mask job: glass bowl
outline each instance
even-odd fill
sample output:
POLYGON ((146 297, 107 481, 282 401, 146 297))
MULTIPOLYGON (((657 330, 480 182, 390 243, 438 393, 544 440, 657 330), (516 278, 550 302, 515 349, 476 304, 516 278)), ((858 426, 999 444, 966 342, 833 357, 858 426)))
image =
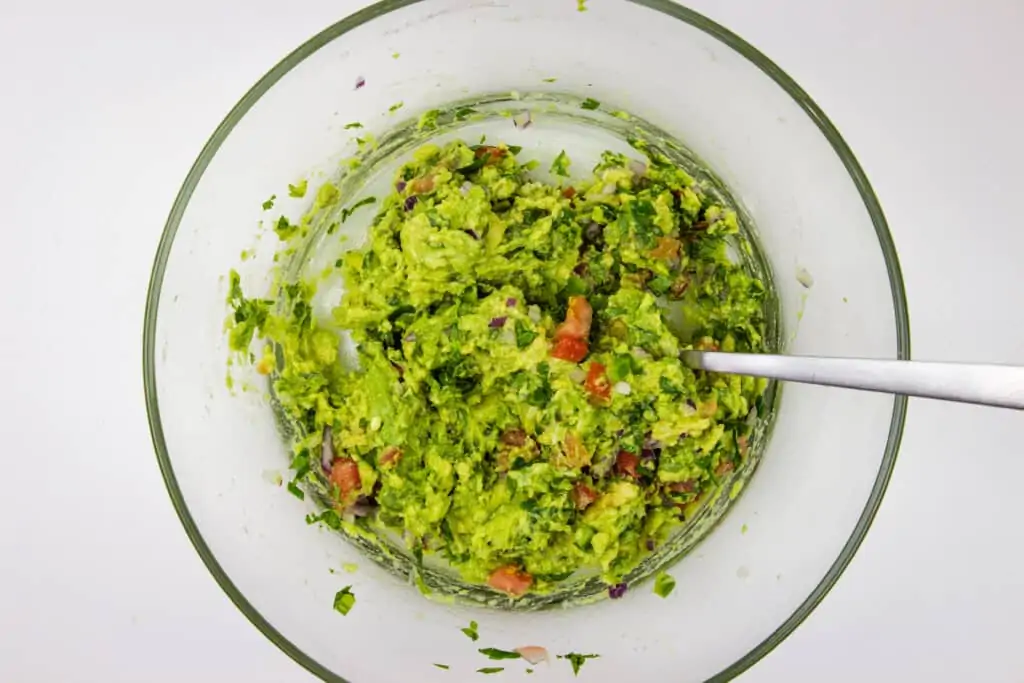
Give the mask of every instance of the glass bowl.
MULTIPOLYGON (((435 600, 424 600, 401 559, 377 563, 340 535, 305 523, 314 501, 294 498, 280 484, 289 459, 264 381, 229 370, 225 333, 227 270, 237 267, 247 288, 267 287, 276 247, 271 223, 280 214, 301 215, 314 200, 287 196, 288 183, 336 181, 348 197, 373 192, 418 136, 489 135, 544 158, 564 147, 579 164, 637 130, 677 141, 678 160, 701 168, 732 197, 778 305, 771 344, 785 353, 908 359, 909 329, 898 260, 879 205, 852 153, 815 103, 773 63, 728 30, 681 6, 652 0, 478 2, 426 0, 381 2, 340 21, 301 46, 259 81, 218 127, 186 179, 169 216, 151 278, 144 334, 146 399, 156 452, 172 501, 199 554, 237 607, 278 646, 318 677, 335 681, 460 680, 487 666, 522 674, 523 660, 490 661, 477 649, 542 645, 553 658, 536 672, 558 681, 575 676, 568 653, 593 654, 579 674, 593 680, 727 680, 750 666, 792 632, 834 584, 865 536, 891 474, 904 423, 905 398, 795 385, 769 393, 775 421, 768 439, 767 421, 748 461, 673 547, 632 575, 626 597, 563 609, 509 610, 443 599, 444 576, 428 576, 435 600), (643 577, 669 562, 677 587, 667 599, 657 596, 643 577), (358 599, 345 616, 333 609, 334 596, 347 585, 358 599), (532 126, 516 126, 500 114, 529 110, 532 126), (439 128, 425 132, 416 120, 436 108, 439 128), (468 107, 492 115, 463 120, 456 114, 468 107), (462 633, 471 621, 478 622, 479 642, 462 633), (365 161, 359 170, 344 162, 355 154, 365 161)), ((334 259, 321 234, 296 263, 334 259)), ((344 224, 352 247, 367 228, 368 214, 344 224)), ((530 608, 570 603, 541 599, 530 608)))

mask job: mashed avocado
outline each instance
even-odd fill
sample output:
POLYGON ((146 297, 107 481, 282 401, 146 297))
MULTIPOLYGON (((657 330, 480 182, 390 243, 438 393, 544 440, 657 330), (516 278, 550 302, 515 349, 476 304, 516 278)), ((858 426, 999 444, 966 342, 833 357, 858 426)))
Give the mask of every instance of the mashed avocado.
MULTIPOLYGON (((298 432, 293 465, 298 479, 328 483, 336 515, 359 514, 367 523, 399 532, 415 555, 437 554, 470 582, 485 583, 512 596, 545 591, 579 570, 598 572, 608 584, 616 584, 683 519, 684 511, 743 460, 750 431, 748 415, 765 387, 759 380, 691 371, 677 359, 681 348, 763 351, 763 285, 727 258, 726 239, 738 231, 736 213, 715 203, 687 173, 656 154, 643 163, 606 151, 589 180, 571 185, 538 182, 516 158, 519 148, 455 143, 419 148, 395 176, 394 192, 381 201, 366 247, 338 260, 346 291, 330 319, 315 319, 311 304, 316 282, 282 284, 269 299, 246 299, 233 272, 228 300, 234 311, 228 336, 233 349, 247 352, 254 338, 264 339, 264 353, 252 357, 259 371, 272 376, 274 393, 298 432), (343 331, 357 344, 358 368, 342 362, 338 349, 343 331), (666 310, 676 310, 681 324, 670 332, 666 310)), ((569 158, 561 153, 554 172, 567 173, 569 158)))

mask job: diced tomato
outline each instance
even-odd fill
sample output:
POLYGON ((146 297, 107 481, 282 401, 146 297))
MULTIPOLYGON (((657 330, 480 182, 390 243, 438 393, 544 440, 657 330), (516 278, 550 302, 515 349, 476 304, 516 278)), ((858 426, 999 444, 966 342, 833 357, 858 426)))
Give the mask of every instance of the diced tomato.
POLYGON ((711 351, 718 351, 720 347, 712 337, 703 337, 695 343, 694 347, 696 350, 711 351))
POLYGON ((565 436, 563 444, 564 456, 560 463, 570 468, 581 468, 590 464, 591 460, 591 455, 587 450, 585 446, 576 434, 570 432, 565 436))
POLYGON ((518 597, 526 593, 532 584, 533 580, 532 576, 513 565, 507 565, 494 570, 488 578, 488 585, 496 589, 504 592, 514 597, 518 597))
POLYGON ((353 493, 358 491, 362 485, 357 463, 352 458, 344 457, 334 459, 329 479, 331 483, 338 487, 343 501, 347 502, 353 493))
POLYGON ((733 463, 728 461, 723 461, 716 467, 715 472, 716 476, 723 476, 733 471, 734 467, 733 463))
POLYGON ((738 449, 741 455, 745 456, 747 454, 749 447, 749 440, 748 436, 744 435, 744 436, 737 437, 736 442, 737 440, 738 449))
POLYGON ((572 362, 577 363, 583 360, 586 356, 589 350, 589 343, 584 339, 580 339, 569 337, 556 338, 555 342, 549 354, 553 357, 572 362))
POLYGON ((627 476, 631 478, 636 478, 637 474, 637 468, 639 464, 639 457, 626 451, 620 451, 617 455, 615 466, 616 472, 621 475, 627 476))
POLYGON ((434 187, 434 176, 427 176, 413 180, 409 185, 410 191, 415 194, 424 194, 433 191, 434 187))
POLYGON ((378 464, 383 467, 390 466, 397 463, 400 459, 402 455, 401 449, 393 446, 389 446, 382 452, 378 460, 378 464))
POLYGON ((696 483, 692 480, 685 481, 672 483, 668 486, 669 490, 679 493, 691 493, 696 491, 696 483))
POLYGON ((584 296, 570 296, 565 320, 556 330, 554 336, 555 340, 566 337, 584 340, 588 338, 592 322, 593 312, 592 308, 584 296))
POLYGON ((490 156, 484 164, 487 165, 498 162, 506 154, 507 150, 502 148, 493 146, 482 145, 476 148, 475 153, 476 158, 481 158, 486 154, 490 156))
POLYGON ((671 237, 664 236, 658 238, 656 246, 649 252, 652 257, 662 260, 669 261, 679 258, 681 243, 678 239, 671 237))
POLYGON ((611 395, 611 384, 607 376, 606 368, 603 364, 595 362, 590 362, 588 369, 588 373, 584 385, 587 391, 595 398, 603 400, 608 400, 611 395))
POLYGON ((517 428, 507 430, 501 434, 500 438, 501 442, 505 445, 516 447, 523 446, 526 442, 527 435, 524 429, 517 428))
POLYGON ((576 195, 576 191, 574 187, 570 186, 561 191, 562 197, 569 199, 571 199, 576 195))
POLYGON ((572 494, 573 501, 576 508, 581 510, 585 509, 596 500, 598 495, 596 491, 588 485, 581 483, 577 483, 574 487, 572 494))
POLYGON ((717 398, 712 398, 700 404, 697 412, 698 416, 704 418, 709 418, 714 416, 717 412, 718 409, 717 398))

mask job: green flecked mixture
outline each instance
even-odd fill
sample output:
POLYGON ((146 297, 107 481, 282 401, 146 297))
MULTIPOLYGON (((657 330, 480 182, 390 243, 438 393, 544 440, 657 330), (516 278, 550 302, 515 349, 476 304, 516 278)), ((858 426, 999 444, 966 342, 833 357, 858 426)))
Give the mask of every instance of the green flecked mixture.
MULTIPOLYGON (((748 417, 766 387, 762 380, 691 371, 677 357, 686 348, 763 351, 765 287, 727 257, 727 242, 738 230, 736 214, 713 200, 689 174, 653 152, 643 162, 607 151, 586 181, 568 179, 569 158, 562 152, 552 167, 557 183, 540 181, 515 147, 452 143, 419 148, 395 176, 393 193, 379 201, 367 244, 336 261, 346 291, 327 319, 312 314, 316 280, 279 284, 267 299, 244 297, 237 273, 231 273, 229 338, 232 349, 249 355, 259 372, 269 375, 279 405, 297 428, 294 467, 297 483, 326 482, 334 508, 318 518, 333 526, 357 513, 361 524, 401 534, 414 556, 437 555, 471 583, 486 584, 510 596, 549 591, 570 576, 596 572, 613 588, 743 462, 752 425, 748 417), (359 363, 344 362, 338 351, 343 334, 352 336, 359 363)), ((285 220, 278 234, 290 238, 294 227, 285 220)))

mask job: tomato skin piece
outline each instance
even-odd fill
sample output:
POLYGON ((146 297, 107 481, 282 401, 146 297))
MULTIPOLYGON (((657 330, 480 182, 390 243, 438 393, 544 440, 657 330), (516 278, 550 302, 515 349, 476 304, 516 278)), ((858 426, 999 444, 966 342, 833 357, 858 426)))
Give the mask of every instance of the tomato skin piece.
POLYGON ((619 451, 616 459, 615 468, 617 473, 635 479, 637 476, 637 467, 639 464, 639 457, 626 451, 619 451))
POLYGON ((533 579, 531 575, 513 565, 507 565, 498 568, 493 571, 489 577, 487 582, 491 587, 506 593, 514 597, 518 597, 526 593, 533 583, 533 579))
POLYGON ((678 239, 671 237, 659 237, 656 245, 649 253, 651 257, 666 261, 671 261, 679 258, 682 243, 678 239))
POLYGON ((352 458, 344 457, 338 457, 333 462, 329 479, 331 483, 339 488, 343 502, 351 502, 350 499, 353 493, 358 491, 361 486, 361 479, 357 463, 352 458))
POLYGON ((584 359, 589 351, 589 345, 586 340, 569 337, 557 338, 551 350, 550 355, 555 358, 572 362, 578 363, 584 359))
POLYGON ((378 465, 382 467, 394 465, 402 458, 402 450, 394 446, 386 447, 378 459, 378 465))
POLYGON ((567 337, 586 340, 589 336, 594 311, 584 296, 569 296, 565 321, 556 329, 554 336, 556 340, 567 337))
POLYGON ((584 510, 597 499, 598 494, 594 489, 587 485, 582 483, 577 483, 574 487, 572 494, 573 501, 577 509, 584 510))
POLYGON ((584 386, 591 396, 602 401, 607 401, 611 396, 611 384, 607 376, 606 368, 603 364, 595 362, 591 362, 588 368, 588 372, 584 386))

